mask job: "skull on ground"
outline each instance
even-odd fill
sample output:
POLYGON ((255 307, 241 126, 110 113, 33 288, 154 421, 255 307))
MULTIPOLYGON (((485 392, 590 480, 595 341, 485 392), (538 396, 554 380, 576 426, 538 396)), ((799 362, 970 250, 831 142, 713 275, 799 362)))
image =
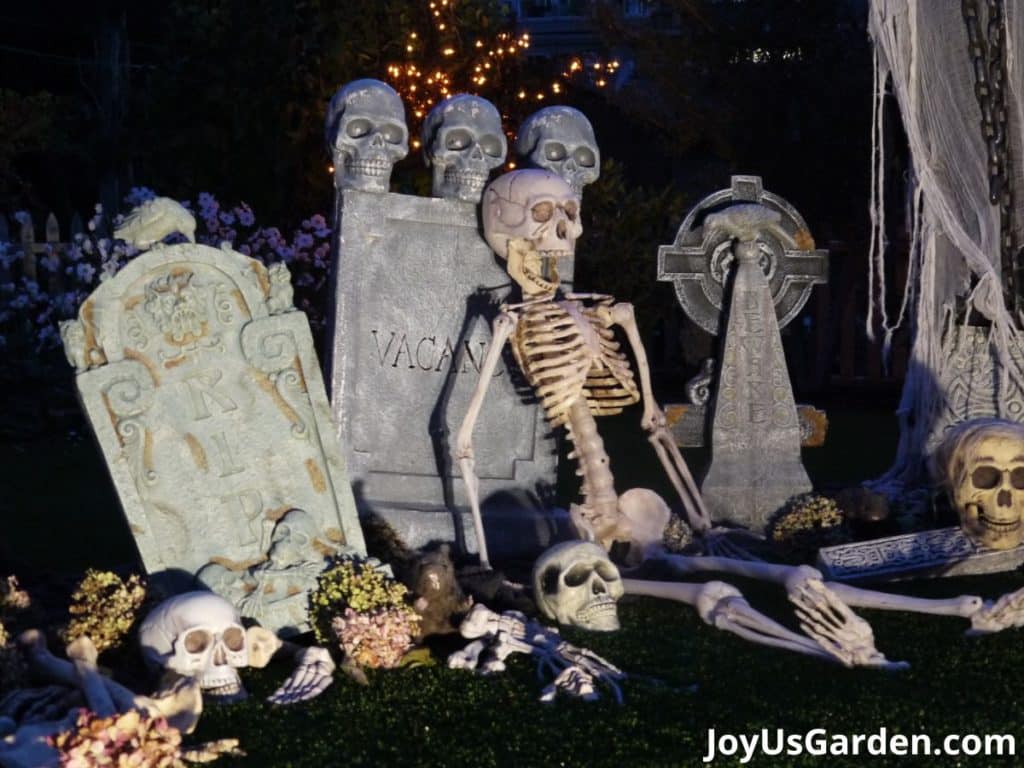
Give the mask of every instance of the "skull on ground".
POLYGON ((603 547, 590 541, 574 541, 558 544, 542 553, 534 565, 532 577, 535 601, 545 616, 562 624, 600 631, 618 630, 617 600, 623 595, 623 584, 617 568, 611 561, 603 547))
POLYGON ((991 549, 1012 549, 1024 541, 1024 425, 997 419, 975 419, 961 424, 950 430, 937 451, 933 465, 936 474, 945 484, 959 516, 963 531, 976 543, 991 549))
POLYGON ((247 632, 242 626, 237 610, 230 602, 212 592, 198 591, 182 594, 168 599, 152 610, 143 622, 139 631, 139 640, 144 657, 151 665, 169 670, 183 676, 198 678, 204 694, 221 700, 238 700, 246 696, 236 669, 250 665, 247 632))
POLYGON ((397 93, 385 83, 372 79, 360 79, 347 84, 337 91, 328 107, 326 123, 326 139, 334 162, 336 187, 340 189, 354 189, 377 192, 388 192, 393 164, 408 155, 408 130, 406 125, 403 104, 397 93))
POLYGON ((469 94, 458 94, 441 102, 430 111, 423 125, 422 142, 426 161, 433 169, 432 195, 440 197, 458 199, 477 204, 491 171, 503 163, 507 153, 507 143, 497 109, 488 100, 469 94))

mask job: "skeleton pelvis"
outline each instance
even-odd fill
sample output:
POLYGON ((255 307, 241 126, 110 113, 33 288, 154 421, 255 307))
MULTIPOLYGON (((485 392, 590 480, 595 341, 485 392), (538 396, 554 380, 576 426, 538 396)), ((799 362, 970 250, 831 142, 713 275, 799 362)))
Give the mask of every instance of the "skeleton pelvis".
POLYGON ((651 545, 660 543, 671 514, 669 506, 656 492, 644 488, 629 489, 618 497, 614 510, 602 505, 574 504, 570 505, 570 519, 580 538, 598 542, 608 551, 616 541, 629 543, 630 547, 630 559, 642 559, 644 550, 651 545))

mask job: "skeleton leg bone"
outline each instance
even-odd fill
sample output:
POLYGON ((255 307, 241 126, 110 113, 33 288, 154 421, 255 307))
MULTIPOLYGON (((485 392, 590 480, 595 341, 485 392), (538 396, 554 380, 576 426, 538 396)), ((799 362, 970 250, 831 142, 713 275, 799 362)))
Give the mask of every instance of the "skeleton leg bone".
POLYGON ((92 641, 87 636, 82 636, 71 642, 67 647, 67 655, 72 660, 79 683, 91 711, 101 717, 109 717, 116 713, 117 709, 96 666, 98 653, 92 641))

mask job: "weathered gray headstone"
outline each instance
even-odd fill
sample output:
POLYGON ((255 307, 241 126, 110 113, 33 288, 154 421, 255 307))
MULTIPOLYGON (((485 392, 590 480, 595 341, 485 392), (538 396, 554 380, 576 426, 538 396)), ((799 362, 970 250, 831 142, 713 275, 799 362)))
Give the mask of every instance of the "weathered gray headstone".
POLYGON ((736 246, 737 261, 719 379, 715 397, 711 439, 711 462, 700 488, 712 519, 733 522, 759 530, 790 497, 811 491, 812 486, 800 458, 800 428, 768 283, 758 263, 760 248, 756 242, 744 242, 736 246))
MULTIPOLYGON (((346 189, 341 192, 338 252, 335 268, 334 332, 330 374, 334 414, 361 512, 381 513, 410 545, 418 546, 432 539, 457 540, 459 530, 472 531, 462 479, 450 462, 450 442, 465 413, 491 339, 490 323, 510 291, 509 277, 479 233, 477 205, 461 201, 346 189)), ((493 380, 473 438, 485 519, 516 496, 513 506, 535 502, 522 495, 555 482, 556 446, 539 408, 525 400, 506 365, 500 365, 493 380)), ((470 551, 476 546, 470 533, 465 544, 470 551)))
POLYGON ((817 565, 827 578, 843 581, 897 580, 933 576, 948 576, 991 573, 1012 570, 1024 563, 1024 545, 1008 550, 992 550, 981 547, 970 540, 958 526, 824 548, 820 550, 817 565))
POLYGON ((79 396, 102 449, 146 570, 179 587, 200 569, 217 571, 220 579, 203 579, 240 605, 248 597, 245 613, 274 630, 302 630, 306 604, 297 605, 295 580, 252 579, 277 564, 322 567, 325 555, 340 550, 366 551, 306 317, 293 307, 289 274, 282 263, 267 269, 255 260, 230 250, 186 244, 157 248, 136 258, 94 291, 62 331, 69 360, 76 366, 79 396))

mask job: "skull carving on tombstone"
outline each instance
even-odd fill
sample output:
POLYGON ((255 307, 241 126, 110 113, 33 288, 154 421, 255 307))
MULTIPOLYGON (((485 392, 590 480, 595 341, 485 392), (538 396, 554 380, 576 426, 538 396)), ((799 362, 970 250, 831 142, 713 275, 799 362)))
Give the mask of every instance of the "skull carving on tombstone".
POLYGON ((236 669, 250 665, 250 657, 247 633, 234 606, 224 598, 210 592, 198 591, 181 594, 162 602, 147 615, 139 630, 139 640, 144 657, 149 664, 169 670, 186 677, 198 678, 204 693, 221 701, 234 701, 247 697, 236 669))
POLYGON ((554 172, 568 182, 577 195, 581 195, 583 187, 597 180, 600 172, 600 154, 591 124, 584 114, 569 106, 553 106, 542 109, 528 117, 521 125, 516 144, 516 152, 533 166, 554 172))
POLYGON ((624 591, 622 580, 617 569, 602 546, 590 541, 574 541, 558 544, 542 553, 534 565, 532 576, 535 600, 541 612, 547 617, 563 624, 599 631, 612 631, 620 628, 616 604, 624 591))
POLYGON ((1024 424, 987 418, 965 422, 951 429, 936 452, 933 462, 933 472, 946 486, 960 519, 962 529, 976 544, 992 549, 1012 549, 1024 541, 1024 424))
POLYGON ((422 143, 427 163, 433 168, 433 181, 432 194, 438 197, 453 198, 477 204, 491 171, 503 163, 507 153, 507 141, 503 131, 500 114, 489 101, 474 95, 458 94, 443 101, 432 109, 425 120, 422 133, 422 143))
POLYGON ((406 125, 403 104, 397 93, 385 83, 372 79, 361 79, 349 83, 338 90, 327 107, 326 134, 328 148, 332 155, 335 171, 335 186, 340 189, 354 189, 377 192, 388 192, 393 164, 408 155, 408 130, 406 125))
POLYGON ((570 257, 574 254, 575 242, 582 233, 579 198, 564 180, 553 173, 537 169, 525 169, 504 174, 493 181, 484 192, 481 213, 484 236, 490 246, 499 257, 508 260, 508 273, 521 285, 532 289, 553 290, 558 285, 557 257, 570 257), (528 253, 510 251, 509 241, 527 241, 531 247, 528 253))

